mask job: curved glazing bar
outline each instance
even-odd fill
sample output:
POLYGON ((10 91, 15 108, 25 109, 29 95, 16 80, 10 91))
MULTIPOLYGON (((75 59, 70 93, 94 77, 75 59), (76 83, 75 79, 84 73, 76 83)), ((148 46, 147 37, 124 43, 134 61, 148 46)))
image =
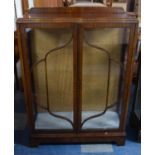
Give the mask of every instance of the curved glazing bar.
POLYGON ((46 51, 45 57, 41 59, 32 65, 31 70, 32 72, 34 68, 34 67, 40 63, 44 61, 45 62, 47 58, 47 57, 50 53, 61 49, 65 47, 70 44, 73 39, 73 35, 69 40, 69 41, 62 45, 53 49, 48 51, 47 53, 46 51))
POLYGON ((60 119, 66 120, 68 122, 72 125, 73 128, 73 122, 69 119, 65 117, 54 113, 49 110, 49 108, 44 107, 40 105, 37 105, 44 110, 47 110, 49 114, 60 119))

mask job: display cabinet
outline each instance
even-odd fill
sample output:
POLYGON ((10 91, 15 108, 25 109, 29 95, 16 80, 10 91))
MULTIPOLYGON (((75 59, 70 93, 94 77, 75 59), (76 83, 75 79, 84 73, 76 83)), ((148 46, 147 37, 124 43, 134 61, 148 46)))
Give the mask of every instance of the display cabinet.
POLYGON ((51 9, 37 8, 30 9, 29 13, 23 18, 17 20, 20 50, 20 56, 23 73, 23 79, 29 130, 30 132, 30 139, 31 145, 37 145, 41 143, 67 143, 100 142, 115 142, 119 145, 123 145, 125 141, 125 133, 126 119, 128 108, 128 102, 130 94, 130 87, 132 76, 133 53, 135 45, 137 30, 137 20, 134 14, 125 13, 122 8, 82 8, 55 8, 51 9))

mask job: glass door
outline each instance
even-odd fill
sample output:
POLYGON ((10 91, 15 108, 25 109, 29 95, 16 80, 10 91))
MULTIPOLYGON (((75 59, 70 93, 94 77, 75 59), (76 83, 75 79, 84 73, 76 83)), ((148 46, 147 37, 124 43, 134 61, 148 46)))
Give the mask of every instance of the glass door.
POLYGON ((124 28, 97 28, 95 29, 85 29, 83 36, 83 56, 82 67, 83 65, 82 72, 82 111, 81 126, 82 130, 89 129, 118 129, 120 122, 121 100, 123 95, 124 75, 126 68, 126 62, 129 38, 129 30, 124 28))
POLYGON ((38 27, 33 29, 26 29, 28 47, 29 55, 29 64, 31 77, 32 93, 33 102, 35 113, 35 129, 46 130, 50 129, 63 130, 63 129, 72 130, 73 128, 73 34, 72 29, 67 28, 63 29, 63 28, 59 29, 57 28, 49 29, 43 28, 39 29, 38 27))

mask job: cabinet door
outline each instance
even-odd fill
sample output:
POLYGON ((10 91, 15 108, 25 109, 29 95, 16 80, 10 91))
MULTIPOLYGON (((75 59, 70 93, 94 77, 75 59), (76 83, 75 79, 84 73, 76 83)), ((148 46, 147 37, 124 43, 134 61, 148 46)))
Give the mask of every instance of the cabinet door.
POLYGON ((74 125, 73 120, 73 39, 73 30, 70 28, 55 28, 51 29, 41 28, 35 28, 33 29, 26 29, 28 49, 28 54, 30 73, 32 90, 31 91, 33 102, 34 109, 35 113, 35 124, 34 122, 35 129, 43 130, 47 129, 54 130, 61 130, 63 129, 72 130, 74 125))
POLYGON ((124 92, 124 80, 125 76, 124 75, 126 68, 127 52, 128 48, 129 36, 129 30, 124 28, 94 28, 92 29, 85 29, 83 33, 83 46, 82 75, 82 100, 81 127, 84 131, 84 129, 118 129, 120 124, 120 117, 122 97, 124 92))

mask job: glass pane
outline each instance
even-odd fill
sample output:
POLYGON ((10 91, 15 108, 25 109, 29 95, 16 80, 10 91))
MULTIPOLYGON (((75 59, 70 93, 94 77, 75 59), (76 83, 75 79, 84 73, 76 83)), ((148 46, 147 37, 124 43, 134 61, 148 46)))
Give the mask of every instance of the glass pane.
POLYGON ((32 78, 33 94, 34 102, 36 106, 37 112, 35 125, 36 129, 73 129, 73 44, 72 31, 67 29, 33 29, 28 31, 29 49, 29 54, 31 73, 32 78))
POLYGON ((127 48, 128 42, 128 33, 129 33, 126 29, 118 28, 106 28, 104 29, 93 29, 85 30, 84 34, 83 61, 83 65, 82 98, 82 129, 91 129, 89 128, 97 129, 102 128, 106 129, 113 128, 119 128, 119 110, 121 91, 123 78, 123 74, 125 69, 127 48))

